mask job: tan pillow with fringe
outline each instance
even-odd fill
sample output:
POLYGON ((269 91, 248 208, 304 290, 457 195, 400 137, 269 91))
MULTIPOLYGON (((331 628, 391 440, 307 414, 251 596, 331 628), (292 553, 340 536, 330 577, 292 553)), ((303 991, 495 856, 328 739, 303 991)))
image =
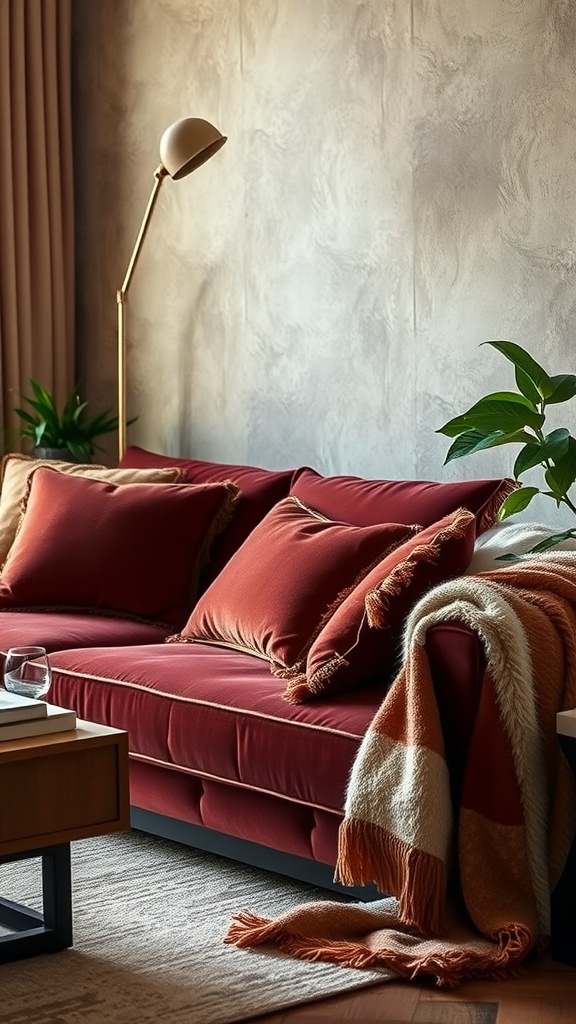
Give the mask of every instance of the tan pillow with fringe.
POLYGON ((414 603, 431 587, 464 573, 473 555, 476 522, 474 514, 464 509, 459 509, 413 536, 380 561, 337 608, 317 637, 308 654, 305 671, 289 681, 285 696, 290 703, 298 703, 335 691, 341 691, 375 682, 387 685, 399 667, 396 663, 399 642, 406 617, 414 603))
POLYGON ((110 469, 99 465, 70 463, 61 461, 41 460, 17 453, 11 453, 3 457, 0 468, 0 566, 3 566, 16 535, 22 508, 22 503, 27 491, 30 474, 42 465, 66 474, 82 476, 118 484, 135 483, 166 483, 177 482, 182 479, 182 471, 177 467, 158 469, 110 469))

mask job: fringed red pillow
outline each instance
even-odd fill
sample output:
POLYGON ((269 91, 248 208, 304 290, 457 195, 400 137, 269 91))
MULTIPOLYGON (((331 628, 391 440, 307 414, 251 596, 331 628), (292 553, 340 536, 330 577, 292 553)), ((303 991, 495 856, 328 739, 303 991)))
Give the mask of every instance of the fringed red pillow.
POLYGON ((130 615, 179 627, 185 622, 195 597, 199 573, 213 539, 231 517, 239 488, 228 483, 198 485, 182 484, 141 483, 117 485, 84 477, 65 474, 41 466, 30 475, 20 526, 0 577, 0 606, 98 610, 130 615))
POLYGON ((429 588, 464 572, 473 556, 476 527, 474 514, 465 509, 459 509, 413 536, 382 559, 362 580, 336 609, 316 638, 308 654, 305 671, 290 678, 285 696, 290 703, 299 703, 329 692, 345 690, 377 680, 386 683, 390 680, 405 619, 412 606, 429 588))
POLYGON ((333 609, 372 567, 419 528, 391 523, 362 527, 331 521, 293 498, 286 498, 278 503, 266 516, 227 564, 197 603, 182 633, 168 639, 172 642, 196 642, 213 643, 247 651, 269 660, 273 674, 283 677, 304 671, 307 653, 321 627, 324 615, 333 609))

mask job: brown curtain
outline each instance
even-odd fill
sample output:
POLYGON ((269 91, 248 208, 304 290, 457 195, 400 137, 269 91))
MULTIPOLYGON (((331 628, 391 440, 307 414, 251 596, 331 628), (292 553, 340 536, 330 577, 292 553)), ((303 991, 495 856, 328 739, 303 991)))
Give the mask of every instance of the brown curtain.
POLYGON ((28 383, 31 376, 53 392, 59 404, 74 385, 74 248, 70 53, 71 41, 71 0, 0 0, 0 421, 5 433, 4 451, 20 448, 13 407, 30 391, 28 383))

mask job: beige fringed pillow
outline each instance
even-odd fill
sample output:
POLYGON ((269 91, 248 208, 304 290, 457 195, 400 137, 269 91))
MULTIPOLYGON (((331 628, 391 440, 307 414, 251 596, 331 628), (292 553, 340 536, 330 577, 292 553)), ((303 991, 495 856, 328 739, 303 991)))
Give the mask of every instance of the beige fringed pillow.
POLYGON ((182 471, 177 467, 157 469, 112 469, 97 465, 35 459, 19 453, 12 453, 4 456, 0 465, 0 567, 4 563, 15 538, 19 523, 23 501, 27 493, 30 476, 38 467, 45 466, 66 474, 80 476, 116 484, 141 483, 174 483, 182 480, 182 471))

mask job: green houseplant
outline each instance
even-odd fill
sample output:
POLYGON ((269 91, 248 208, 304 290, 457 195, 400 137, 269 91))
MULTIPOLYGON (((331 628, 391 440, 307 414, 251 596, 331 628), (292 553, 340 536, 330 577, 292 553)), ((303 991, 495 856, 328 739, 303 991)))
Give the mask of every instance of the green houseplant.
MULTIPOLYGON (((517 391, 502 391, 486 395, 465 412, 447 422, 437 432, 453 438, 444 463, 493 447, 512 444, 521 446, 514 464, 513 475, 520 484, 525 473, 539 466, 543 472, 545 488, 522 485, 511 493, 500 506, 498 518, 502 520, 527 508, 536 494, 543 494, 553 499, 558 507, 565 506, 576 516, 576 497, 570 493, 576 479, 576 440, 565 427, 546 432, 545 427, 548 406, 563 404, 576 396, 576 374, 549 375, 520 345, 507 341, 492 341, 482 343, 492 346, 514 365, 517 391)), ((532 548, 530 552, 542 551, 576 535, 576 527, 548 537, 532 548)))
POLYGON ((30 383, 32 395, 22 399, 30 409, 16 408, 15 411, 22 421, 20 437, 31 438, 36 454, 45 453, 46 448, 60 453, 58 457, 64 457, 68 454, 73 461, 91 462, 94 454, 95 438, 118 429, 118 417, 110 415, 109 411, 89 416, 86 411, 88 403, 80 400, 77 386, 66 400, 61 410, 58 410, 52 394, 31 378, 30 383))

